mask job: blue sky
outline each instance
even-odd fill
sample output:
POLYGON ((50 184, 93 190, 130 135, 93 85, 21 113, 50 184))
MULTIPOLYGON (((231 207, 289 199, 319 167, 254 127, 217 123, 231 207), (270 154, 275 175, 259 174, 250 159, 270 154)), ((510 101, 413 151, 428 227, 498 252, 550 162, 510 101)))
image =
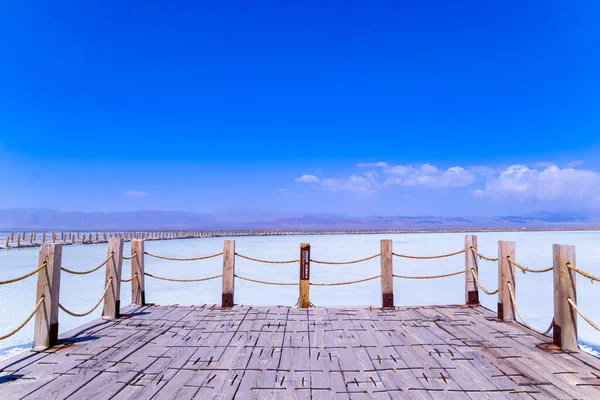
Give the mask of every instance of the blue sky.
POLYGON ((117 1, 53 3, 24 1, 1 5, 0 122, 0 208, 29 207, 93 211, 156 209, 210 212, 231 209, 255 208, 279 212, 331 212, 355 215, 494 215, 556 209, 598 209, 600 204, 600 57, 598 52, 600 3, 590 1, 462 2, 202 2, 117 1))

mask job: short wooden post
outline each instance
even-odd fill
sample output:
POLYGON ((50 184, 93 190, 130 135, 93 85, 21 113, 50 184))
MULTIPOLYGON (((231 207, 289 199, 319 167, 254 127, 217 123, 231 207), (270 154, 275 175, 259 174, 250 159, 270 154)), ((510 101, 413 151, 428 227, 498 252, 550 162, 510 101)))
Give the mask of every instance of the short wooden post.
POLYGON ((234 303, 235 263, 235 240, 225 240, 223 250, 223 266, 222 289, 222 307, 233 307, 234 303))
POLYGON ((61 265, 62 255, 62 244, 43 244, 40 249, 39 256, 39 264, 46 262, 46 267, 38 272, 36 299, 36 304, 43 296, 44 299, 37 311, 35 317, 34 336, 33 347, 38 349, 51 347, 57 344, 58 340, 58 321, 61 265))
POLYGON ((306 243, 301 243, 300 248, 300 270, 299 293, 299 297, 298 308, 309 308, 310 306, 309 294, 310 276, 310 244, 306 243))
POLYGON ((381 254, 381 276, 382 298, 382 307, 387 308, 394 307, 393 280, 393 270, 392 247, 392 240, 381 240, 380 244, 381 254))
POLYGON ((105 285, 109 285, 109 281, 112 279, 110 286, 104 297, 104 301, 102 317, 109 318, 118 318, 120 315, 120 291, 122 266, 123 238, 111 238, 108 243, 108 247, 107 256, 112 255, 106 266, 106 278, 105 285))
POLYGON ((141 306, 145 305, 145 279, 144 270, 145 272, 144 263, 144 240, 133 240, 131 243, 131 273, 133 278, 132 283, 132 304, 140 305, 141 306))
POLYGON ((477 235, 466 235, 465 238, 465 299, 467 305, 479 305, 479 295, 478 288, 471 270, 473 269, 476 275, 478 273, 478 265, 475 253, 470 249, 473 248, 477 250, 477 235))
POLYGON ((575 266, 576 264, 575 246, 569 245, 561 245, 553 244, 553 268, 554 290, 554 309, 553 332, 553 344, 566 351, 578 351, 577 314, 572 308, 568 301, 569 297, 576 305, 576 273, 568 268, 567 264, 575 266))
POLYGON ((511 286, 516 299, 516 283, 515 266, 509 262, 508 257, 515 261, 515 242, 509 241, 498 241, 498 295, 497 316, 499 320, 506 321, 515 321, 515 312, 508 288, 509 283, 511 286))
POLYGON ((17 237, 17 247, 21 246, 20 245, 21 240, 21 236, 19 234, 17 237))

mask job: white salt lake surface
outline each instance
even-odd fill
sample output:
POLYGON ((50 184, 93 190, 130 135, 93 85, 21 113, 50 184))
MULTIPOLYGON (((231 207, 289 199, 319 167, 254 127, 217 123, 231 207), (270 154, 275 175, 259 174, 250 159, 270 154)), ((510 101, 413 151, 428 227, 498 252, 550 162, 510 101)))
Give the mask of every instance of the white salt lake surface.
MULTIPOLYGON (((254 257, 275 260, 298 259, 300 242, 311 243, 311 255, 314 259, 338 261, 362 258, 380 252, 380 239, 392 239, 394 252, 415 255, 433 255, 457 251, 464 247, 464 233, 417 233, 411 234, 245 237, 236 237, 236 252, 254 257)), ((477 233, 479 251, 487 256, 497 257, 497 240, 511 240, 516 242, 516 261, 530 268, 546 268, 552 266, 552 243, 576 245, 577 267, 600 276, 600 232, 487 232, 477 233)), ((425 280, 411 280, 395 279, 394 290, 396 306, 464 304, 464 274, 443 279, 425 280)), ((517 270, 517 303, 528 323, 544 331, 553 318, 553 280, 551 272, 540 274, 522 274, 517 270)), ((221 299, 221 279, 192 283, 165 282, 146 277, 146 301, 158 304, 219 304, 221 299)), ((0 288, 0 335, 7 333, 22 322, 35 305, 36 276, 0 288)), ((331 287, 310 287, 310 300, 317 306, 365 305, 381 305, 380 279, 354 285, 331 287)), ((88 275, 62 274, 60 300, 64 306, 76 312, 88 311, 103 294, 105 269, 88 275)), ((235 303, 250 305, 295 305, 297 301, 297 286, 267 286, 237 279, 235 283, 235 303)), ((157 275, 184 279, 216 275, 222 273, 222 258, 188 262, 167 261, 146 256, 146 271, 157 275)), ((146 242, 146 251, 174 257, 194 257, 221 252, 224 238, 205 238, 146 242)), ((380 262, 378 258, 363 263, 348 265, 329 265, 311 264, 311 282, 333 282, 360 279, 380 273, 380 262)), ((413 260, 394 257, 394 273, 406 275, 434 275, 464 269, 464 254, 452 257, 432 260, 413 260)), ((268 281, 297 282, 299 273, 297 264, 260 264, 237 257, 236 274, 268 281)), ((0 250, 0 281, 19 276, 38 267, 38 248, 0 250)), ((70 269, 87 270, 97 265, 106 258, 107 244, 67 246, 63 247, 63 266, 70 269)), ((593 284, 587 279, 577 276, 578 306, 596 322, 600 324, 600 283, 593 284)), ((30 347, 33 339, 33 319, 22 331, 0 343, 0 360, 30 347)), ((600 334, 579 317, 579 335, 581 344, 597 355, 600 348, 600 334)), ((497 288, 497 263, 479 260, 479 278, 485 287, 492 290, 497 288)), ((75 318, 60 312, 59 329, 61 333, 101 316, 101 307, 85 318, 75 318)), ((480 301, 486 307, 496 311, 497 296, 488 296, 480 291, 480 301)), ((131 284, 123 282, 121 304, 126 306, 131 300, 131 284)), ((130 261, 124 260, 123 278, 130 277, 130 261)), ((124 255, 130 255, 130 243, 125 243, 124 255)))

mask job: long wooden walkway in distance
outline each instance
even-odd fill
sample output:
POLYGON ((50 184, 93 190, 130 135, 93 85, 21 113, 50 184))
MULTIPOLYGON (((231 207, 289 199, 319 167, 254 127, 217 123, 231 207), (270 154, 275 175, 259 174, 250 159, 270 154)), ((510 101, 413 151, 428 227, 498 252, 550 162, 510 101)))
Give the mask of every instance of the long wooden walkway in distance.
POLYGON ((118 320, 98 320, 64 335, 60 345, 42 352, 31 351, 0 363, 0 398, 51 399, 271 399, 402 399, 600 399, 600 360, 585 353, 551 353, 535 346, 549 339, 517 324, 498 322, 493 313, 481 307, 451 306, 407 307, 385 310, 373 308, 309 308, 235 306, 230 309, 206 306, 150 306, 128 309, 118 320))

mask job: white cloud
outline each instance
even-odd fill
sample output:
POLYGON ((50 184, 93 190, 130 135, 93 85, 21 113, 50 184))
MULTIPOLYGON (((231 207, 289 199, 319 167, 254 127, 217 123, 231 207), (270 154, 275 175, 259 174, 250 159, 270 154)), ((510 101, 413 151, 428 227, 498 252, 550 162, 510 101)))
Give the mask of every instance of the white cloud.
POLYGON ((544 201, 551 201, 565 199, 579 199, 598 200, 600 196, 600 174, 594 171, 581 169, 567 168, 562 169, 554 165, 549 166, 544 169, 531 169, 523 165, 512 165, 501 172, 498 177, 488 178, 484 190, 476 190, 472 193, 477 197, 488 197, 498 199, 514 199, 523 200, 532 199, 544 201))
POLYGON ((472 171, 458 166, 452 167, 445 170, 441 170, 436 167, 429 164, 424 164, 419 167, 400 165, 393 166, 384 170, 387 176, 384 185, 397 185, 415 187, 419 186, 427 188, 448 188, 470 186, 475 180, 476 176, 472 171))
POLYGON ((135 190, 126 190, 124 194, 125 196, 134 197, 139 197, 148 196, 148 193, 143 191, 135 190))
POLYGON ((305 174, 298 178, 296 178, 296 182, 305 183, 310 183, 319 182, 320 180, 317 176, 309 174, 305 174))
POLYGON ((584 164, 584 161, 582 160, 576 160, 569 162, 565 165, 569 168, 574 168, 578 166, 580 166, 584 164))
POLYGON ((352 175, 346 179, 341 179, 331 178, 322 180, 323 188, 330 191, 348 191, 360 193, 372 193, 377 189, 378 185, 373 174, 367 173, 362 176, 358 175, 352 175))
POLYGON ((391 166, 386 162, 377 162, 375 163, 358 163, 356 166, 359 168, 369 167, 382 168, 388 168, 391 166))

